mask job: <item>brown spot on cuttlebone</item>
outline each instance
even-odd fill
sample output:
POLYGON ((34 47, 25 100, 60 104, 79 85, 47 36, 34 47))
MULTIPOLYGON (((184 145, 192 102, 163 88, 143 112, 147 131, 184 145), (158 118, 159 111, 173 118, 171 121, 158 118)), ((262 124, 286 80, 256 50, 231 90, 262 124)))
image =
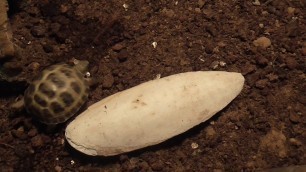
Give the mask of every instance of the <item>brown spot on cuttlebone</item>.
POLYGON ((47 103, 43 98, 36 94, 35 96, 34 94, 34 99, 40 106, 45 107, 47 106, 47 103))
POLYGON ((51 109, 52 109, 54 113, 60 113, 64 111, 64 109, 60 104, 56 102, 52 102, 51 105, 51 109))
POLYGON ((140 99, 135 99, 137 100, 133 101, 133 103, 136 103, 141 105, 142 106, 148 105, 144 102, 142 101, 138 100, 140 99))
POLYGON ((80 93, 81 89, 79 85, 75 82, 71 82, 71 84, 70 84, 72 88, 76 93, 80 93))
POLYGON ((59 88, 61 88, 65 86, 65 82, 58 77, 55 73, 50 73, 47 78, 49 80, 59 88))
POLYGON ((60 96, 62 100, 65 104, 65 105, 69 107, 70 106, 73 104, 74 100, 73 97, 68 93, 64 92, 60 94, 60 96))
POLYGON ((47 84, 43 83, 41 83, 38 88, 40 92, 44 94, 49 98, 51 99, 52 98, 55 96, 55 92, 50 89, 47 84))

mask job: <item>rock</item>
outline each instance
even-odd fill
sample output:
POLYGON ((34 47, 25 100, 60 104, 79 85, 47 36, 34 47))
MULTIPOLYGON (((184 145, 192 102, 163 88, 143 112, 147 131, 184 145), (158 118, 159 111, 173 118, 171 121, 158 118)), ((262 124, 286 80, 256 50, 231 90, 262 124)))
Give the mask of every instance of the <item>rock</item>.
POLYGON ((214 128, 211 126, 209 126, 205 129, 206 135, 207 138, 211 138, 215 136, 216 132, 214 128))
POLYGON ((253 44, 257 47, 259 47, 265 49, 269 47, 270 45, 271 47, 271 42, 269 38, 265 37, 261 37, 253 41, 253 44))
POLYGON ((211 70, 212 69, 216 69, 219 65, 219 61, 213 61, 210 65, 211 70))
POLYGON ((296 61, 294 57, 290 57, 290 56, 285 59, 286 64, 289 69, 294 69, 298 66, 298 62, 296 61))
POLYGON ((289 118, 292 123, 299 123, 301 119, 299 115, 297 113, 291 112, 289 118))
POLYGON ((28 65, 28 69, 31 71, 37 72, 40 67, 40 64, 37 62, 33 62, 28 65))
POLYGON ((162 11, 163 14, 164 12, 164 15, 170 18, 172 18, 175 14, 175 12, 171 9, 167 9, 165 7, 162 11))
POLYGON ((278 157, 283 158, 287 156, 287 152, 288 152, 286 145, 286 136, 280 131, 278 131, 273 129, 263 137, 260 141, 260 148, 261 150, 267 152, 265 151, 271 152, 277 155, 278 157))
POLYGON ((266 76, 269 80, 270 81, 275 81, 279 78, 278 75, 276 75, 272 73, 268 74, 266 76))
POLYGON ((105 88, 111 88, 114 82, 114 78, 113 78, 112 74, 107 74, 103 79, 102 87, 103 86, 105 88))
POLYGON ((289 15, 293 15, 295 11, 295 8, 291 7, 289 7, 288 6, 287 11, 289 15))
POLYGON ((205 4, 206 3, 205 0, 199 0, 198 3, 199 8, 202 8, 205 4))
POLYGON ((40 147, 44 145, 44 142, 42 137, 40 136, 42 135, 38 135, 34 137, 31 139, 32 148, 33 147, 40 147))
POLYGON ((62 171, 62 167, 60 166, 55 166, 55 169, 53 169, 57 172, 61 172, 62 171))
POLYGON ((195 8, 195 12, 197 13, 201 13, 201 9, 199 8, 195 8))
POLYGON ((22 139, 26 139, 27 137, 27 133, 26 135, 23 127, 20 127, 16 130, 12 130, 12 135, 17 138, 22 139))
POLYGON ((33 137, 37 135, 37 129, 34 128, 32 129, 28 132, 28 136, 31 137, 33 137))
POLYGON ((302 146, 303 144, 301 141, 295 138, 290 138, 289 140, 290 144, 298 147, 302 146))
POLYGON ((255 0, 253 3, 252 1, 253 5, 257 6, 260 6, 261 4, 259 0, 255 0))
POLYGON ((123 44, 119 43, 115 44, 112 48, 112 50, 117 51, 119 51, 125 47, 123 44))
POLYGON ((260 89, 262 89, 266 87, 269 81, 267 80, 269 79, 262 79, 258 81, 255 83, 255 86, 260 89))

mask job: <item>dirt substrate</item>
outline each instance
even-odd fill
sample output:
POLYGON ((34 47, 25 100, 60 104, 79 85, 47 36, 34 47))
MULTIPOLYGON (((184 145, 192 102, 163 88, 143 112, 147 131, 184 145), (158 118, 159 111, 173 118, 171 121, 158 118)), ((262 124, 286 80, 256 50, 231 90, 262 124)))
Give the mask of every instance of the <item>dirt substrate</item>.
POLYGON ((248 171, 267 168, 306 164, 306 81, 305 71, 306 39, 305 33, 306 23, 306 2, 302 0, 286 0, 234 1, 209 1, 203 0, 195 1, 119 0, 115 2, 90 0, 86 1, 78 0, 37 0, 25 1, 10 0, 10 20, 14 37, 14 43, 20 47, 20 56, 1 62, 0 133, 0 171, 214 171, 248 171), (27 86, 26 81, 31 81, 34 75, 49 65, 59 62, 66 62, 72 58, 83 59, 90 61, 90 74, 99 81, 91 88, 89 99, 84 108, 110 95, 155 78, 159 73, 162 77, 182 72, 216 70, 241 72, 246 79, 243 91, 230 105, 208 121, 181 135, 159 145, 127 154, 108 158, 88 157, 76 151, 67 144, 64 137, 65 124, 54 133, 48 133, 24 111, 13 111, 10 106, 27 86), (152 42, 158 43, 154 49, 152 42))

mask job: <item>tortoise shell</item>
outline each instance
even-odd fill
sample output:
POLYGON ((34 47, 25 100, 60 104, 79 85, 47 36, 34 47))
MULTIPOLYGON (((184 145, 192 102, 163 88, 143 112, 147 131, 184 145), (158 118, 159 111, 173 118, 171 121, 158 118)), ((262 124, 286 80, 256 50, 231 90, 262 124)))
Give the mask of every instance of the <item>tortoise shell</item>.
POLYGON ((89 85, 83 74, 76 68, 67 64, 58 64, 49 67, 44 70, 37 76, 33 80, 25 92, 24 97, 25 107, 28 112, 37 120, 43 123, 48 124, 57 124, 62 123, 66 121, 73 116, 88 99, 89 89, 89 85))

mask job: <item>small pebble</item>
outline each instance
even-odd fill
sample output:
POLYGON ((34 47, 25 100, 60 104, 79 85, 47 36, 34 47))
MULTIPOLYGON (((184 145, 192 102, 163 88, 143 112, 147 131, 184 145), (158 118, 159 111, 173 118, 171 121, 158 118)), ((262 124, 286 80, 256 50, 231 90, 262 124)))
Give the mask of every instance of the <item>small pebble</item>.
POLYGON ((157 46, 157 42, 153 42, 152 44, 153 48, 156 48, 157 46))
POLYGON ((294 15, 295 10, 296 9, 292 7, 288 7, 287 10, 288 14, 292 15, 293 13, 294 15))
POLYGON ((33 62, 28 65, 29 70, 33 71, 37 71, 39 69, 40 65, 38 62, 33 62))
POLYGON ((261 37, 253 41, 253 43, 256 47, 260 47, 264 49, 269 48, 267 47, 271 46, 271 42, 269 38, 265 37, 261 37))
POLYGON ((291 112, 289 118, 292 123, 299 123, 300 121, 300 116, 296 113, 292 112, 292 114, 291 112))
POLYGON ((103 80, 102 86, 105 88, 111 88, 114 82, 114 76, 113 78, 112 74, 107 74, 103 79, 103 80))
POLYGON ((214 61, 210 64, 210 68, 215 69, 219 66, 219 61, 214 61))
POLYGON ((220 61, 219 63, 221 67, 227 66, 226 65, 226 63, 224 61, 220 61))
POLYGON ((298 63, 294 57, 290 56, 286 57, 285 61, 288 68, 291 69, 295 69, 298 65, 298 63))
POLYGON ((202 8, 205 4, 206 3, 205 0, 199 0, 198 2, 199 8, 202 8))
POLYGON ((192 149, 196 149, 200 146, 196 143, 194 142, 192 144, 191 142, 191 147, 192 149))
POLYGON ((31 139, 32 148, 33 147, 40 147, 44 145, 44 143, 43 138, 39 135, 36 136, 31 139))
POLYGON ((61 172, 62 171, 62 167, 59 166, 55 166, 55 171, 57 172, 61 172))
POLYGON ((290 138, 289 141, 292 145, 297 146, 298 146, 298 147, 303 145, 301 141, 295 138, 290 138))
POLYGON ((112 47, 112 50, 116 51, 120 51, 122 49, 126 47, 123 45, 124 44, 118 43, 116 44, 112 47))
POLYGON ((205 131, 206 133, 206 137, 210 138, 214 136, 215 134, 216 136, 216 131, 215 130, 212 126, 208 126, 205 131))
POLYGON ((201 9, 199 8, 195 8, 195 12, 197 13, 201 13, 201 9))
POLYGON ((262 5, 261 4, 259 0, 255 0, 253 3, 253 5, 258 6, 262 5))
POLYGON ((20 127, 16 130, 12 130, 12 135, 17 138, 22 139, 26 139, 27 137, 27 135, 24 130, 23 127, 20 127))
POLYGON ((170 18, 172 18, 175 14, 175 13, 172 9, 168 9, 164 8, 162 11, 165 15, 166 16, 170 18))
POLYGON ((34 128, 32 129, 28 132, 28 136, 31 137, 33 137, 37 135, 37 129, 34 128))
POLYGON ((267 74, 266 76, 269 80, 270 81, 276 81, 278 78, 278 76, 274 74, 270 73, 271 74, 267 74))

